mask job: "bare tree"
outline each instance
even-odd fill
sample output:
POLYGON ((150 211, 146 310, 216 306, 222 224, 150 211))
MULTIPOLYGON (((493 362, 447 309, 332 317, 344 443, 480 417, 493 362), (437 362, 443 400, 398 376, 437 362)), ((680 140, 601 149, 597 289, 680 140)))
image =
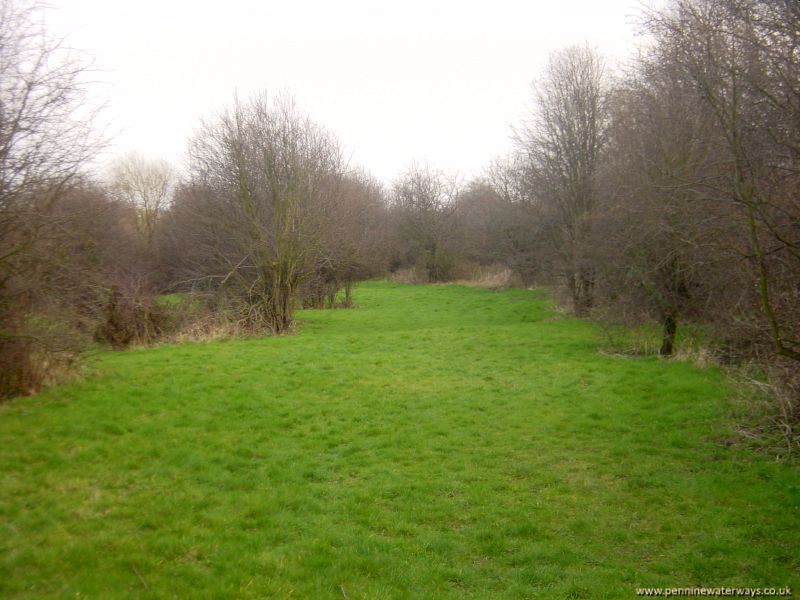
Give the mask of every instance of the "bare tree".
POLYGON ((205 123, 190 146, 192 185, 186 190, 192 198, 187 204, 195 215, 193 239, 201 244, 202 260, 197 261, 193 278, 197 281, 206 278, 233 291, 244 300, 247 311, 245 319, 252 326, 265 326, 275 333, 285 332, 290 326, 298 287, 312 273, 328 218, 335 210, 341 191, 341 181, 344 165, 338 143, 328 132, 298 111, 290 97, 282 96, 271 102, 264 94, 246 102, 237 101, 213 121, 205 123))
POLYGON ((556 228, 553 214, 540 194, 535 190, 531 163, 526 156, 518 152, 505 159, 494 161, 487 170, 487 181, 494 192, 492 206, 487 218, 491 233, 491 244, 497 257, 516 273, 526 286, 554 283, 553 267, 558 263, 558 257, 555 253, 553 238, 556 228))
POLYGON ((796 275, 800 269, 800 205, 795 198, 800 176, 800 131, 797 126, 800 110, 800 70, 797 51, 800 11, 794 2, 763 2, 759 0, 677 0, 668 11, 650 13, 645 24, 661 45, 670 47, 683 74, 696 88, 702 102, 713 114, 719 138, 718 154, 724 165, 719 177, 704 187, 709 195, 727 202, 743 219, 741 252, 753 269, 761 310, 774 351, 779 355, 796 361, 800 359, 800 330, 798 326, 796 275))
POLYGON ((65 47, 63 41, 49 36, 41 24, 41 6, 35 3, 17 3, 10 0, 0 0, 0 345, 1 395, 27 391, 36 387, 36 382, 24 381, 31 353, 45 341, 26 332, 29 315, 48 294, 43 291, 48 263, 37 250, 40 243, 63 231, 63 219, 53 215, 53 207, 78 176, 81 169, 98 149, 98 136, 93 133, 92 125, 95 112, 91 109, 83 79, 89 65, 79 55, 65 47))
POLYGON ((175 182, 175 175, 169 163, 163 160, 149 160, 134 151, 116 159, 110 166, 110 189, 115 198, 135 208, 137 216, 137 227, 149 247, 152 245, 158 223, 169 204, 175 182))
POLYGON ((337 305, 337 293, 343 289, 344 297, 338 306, 351 307, 354 282, 385 272, 387 260, 386 242, 387 224, 387 206, 383 186, 370 175, 357 170, 342 176, 335 210, 328 212, 328 217, 321 233, 320 244, 313 275, 307 280, 303 294, 304 305, 321 308, 326 304, 332 308, 337 305))
POLYGON ((716 246, 721 239, 730 240, 731 222, 726 212, 709 201, 702 188, 704 182, 716 176, 717 167, 714 138, 714 121, 709 111, 705 110, 695 89, 684 77, 669 48, 661 45, 640 58, 634 69, 610 96, 610 126, 598 178, 600 201, 593 220, 592 247, 602 276, 599 283, 606 301, 623 320, 656 319, 662 326, 661 355, 672 355, 679 322, 688 317, 710 318, 709 304, 714 300, 717 308, 726 282, 718 277, 723 257, 716 246))
POLYGON ((453 217, 459 190, 455 179, 435 170, 428 166, 414 164, 394 182, 391 196, 393 208, 397 217, 401 237, 405 242, 405 261, 424 269, 429 282, 443 281, 447 279, 453 266, 454 256, 452 251, 453 217))
POLYGON ((581 315, 591 306, 594 281, 591 265, 583 250, 589 215, 596 202, 594 179, 604 140, 607 117, 605 101, 605 73, 602 59, 589 47, 570 47, 552 55, 543 76, 534 86, 534 106, 530 119, 515 131, 516 148, 527 160, 533 191, 554 215, 552 241, 559 254, 559 269, 569 292, 576 312, 581 315))

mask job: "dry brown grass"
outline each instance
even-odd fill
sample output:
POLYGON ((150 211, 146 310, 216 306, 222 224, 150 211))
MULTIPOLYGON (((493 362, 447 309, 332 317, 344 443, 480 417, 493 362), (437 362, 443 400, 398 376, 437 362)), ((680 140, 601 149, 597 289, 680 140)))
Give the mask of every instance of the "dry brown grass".
MULTIPOLYGON (((453 283, 487 289, 505 289, 515 287, 522 287, 522 283, 519 277, 510 269, 502 265, 489 265, 463 264, 453 269, 454 277, 447 283, 453 283)), ((389 279, 395 283, 410 284, 416 285, 429 283, 424 269, 414 266, 400 269, 390 275, 389 279)))
POLYGON ((253 333, 244 327, 236 320, 230 319, 224 316, 213 314, 207 314, 189 323, 176 332, 162 340, 167 343, 204 342, 211 342, 245 337, 253 333))
POLYGON ((399 269, 389 276, 390 281, 403 284, 412 284, 412 285, 428 283, 428 277, 424 270, 415 266, 399 269))
POLYGON ((522 283, 518 275, 514 273, 511 269, 502 265, 471 265, 464 269, 465 273, 455 280, 455 283, 487 289, 505 289, 513 287, 521 287, 522 283))
POLYGON ((684 342, 674 353, 673 358, 679 360, 688 361, 700 368, 705 368, 713 366, 719 366, 720 360, 713 350, 705 346, 684 342))

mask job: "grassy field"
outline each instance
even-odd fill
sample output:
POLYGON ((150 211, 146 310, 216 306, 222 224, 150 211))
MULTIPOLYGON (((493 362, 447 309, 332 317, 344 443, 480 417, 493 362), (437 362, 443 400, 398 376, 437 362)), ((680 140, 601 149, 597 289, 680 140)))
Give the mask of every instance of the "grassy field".
POLYGON ((633 598, 639 586, 800 586, 800 470, 734 444, 723 373, 654 358, 614 358, 597 353, 598 332, 590 323, 558 317, 544 296, 524 290, 496 292, 455 286, 415 287, 371 282, 357 289, 355 310, 303 311, 298 336, 175 346, 102 355, 84 380, 0 407, 0 597, 5 598, 545 598, 633 598))

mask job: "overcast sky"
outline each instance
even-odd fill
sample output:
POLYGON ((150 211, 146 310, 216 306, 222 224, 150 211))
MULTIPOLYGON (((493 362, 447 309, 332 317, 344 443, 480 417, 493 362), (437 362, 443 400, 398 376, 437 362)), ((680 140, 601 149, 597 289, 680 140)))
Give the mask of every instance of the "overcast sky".
POLYGON ((336 133, 356 163, 389 181, 415 159, 468 177, 479 172, 491 159, 509 151, 509 126, 522 117, 530 96, 530 84, 547 60, 548 53, 572 44, 590 43, 606 55, 612 65, 632 51, 638 0, 563 0, 515 2, 504 0, 479 2, 340 0, 333 2, 318 1, 194 0, 54 0, 47 21, 51 31, 69 36, 70 44, 93 55, 109 101, 109 113, 115 133, 112 154, 131 150, 182 164, 187 140, 200 121, 231 102, 236 91, 241 98, 262 90, 290 90, 301 109, 336 133))

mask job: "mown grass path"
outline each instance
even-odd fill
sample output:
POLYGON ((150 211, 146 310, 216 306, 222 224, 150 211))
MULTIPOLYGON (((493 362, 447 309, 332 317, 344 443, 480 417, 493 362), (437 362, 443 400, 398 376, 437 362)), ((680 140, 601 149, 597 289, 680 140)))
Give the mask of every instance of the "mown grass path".
POLYGON ((356 310, 303 311, 300 335, 278 338, 176 346, 103 355, 92 376, 33 398, 17 400, 0 408, 0 598, 632 598, 638 586, 800 586, 800 482, 797 468, 717 441, 730 433, 724 379, 719 371, 655 359, 617 359, 597 353, 597 332, 589 323, 555 317, 544 298, 526 290, 495 292, 454 286, 414 287, 369 282, 358 289, 356 310))

